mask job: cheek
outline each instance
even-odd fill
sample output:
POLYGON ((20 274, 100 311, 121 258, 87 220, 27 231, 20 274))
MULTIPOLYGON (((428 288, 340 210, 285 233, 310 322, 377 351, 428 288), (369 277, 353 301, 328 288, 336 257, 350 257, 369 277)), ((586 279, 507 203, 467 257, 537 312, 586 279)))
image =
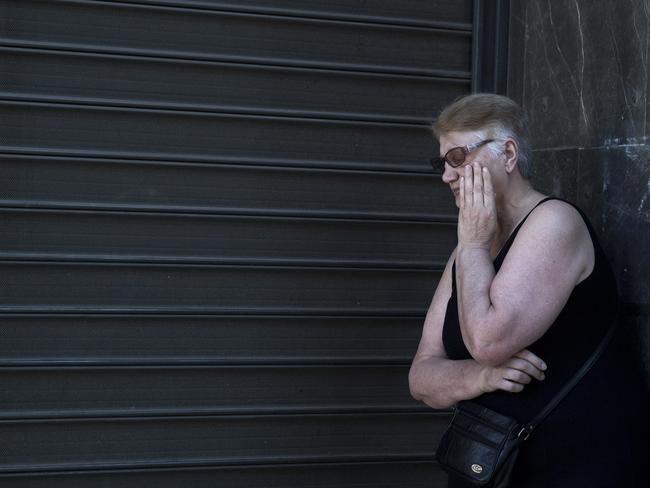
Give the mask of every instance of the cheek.
POLYGON ((506 175, 503 171, 499 171, 499 169, 490 168, 490 175, 492 183, 493 188, 497 191, 497 190, 502 188, 505 182, 506 175))

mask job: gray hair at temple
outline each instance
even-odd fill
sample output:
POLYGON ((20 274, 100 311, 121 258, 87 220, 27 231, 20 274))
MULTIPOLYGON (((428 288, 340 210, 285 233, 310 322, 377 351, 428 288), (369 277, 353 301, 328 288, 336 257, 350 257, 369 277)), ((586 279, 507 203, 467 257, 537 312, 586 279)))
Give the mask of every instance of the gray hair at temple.
MULTIPOLYGON (((530 179, 532 152, 529 141, 524 112, 518 104, 508 97, 489 93, 479 93, 461 97, 443 110, 432 126, 433 132, 438 140, 441 135, 456 131, 477 131, 482 134, 482 138, 500 140, 511 139, 516 142, 518 149, 518 159, 517 163, 520 173, 526 179, 530 179)), ((494 156, 498 156, 501 150, 488 143, 487 147, 494 156)))

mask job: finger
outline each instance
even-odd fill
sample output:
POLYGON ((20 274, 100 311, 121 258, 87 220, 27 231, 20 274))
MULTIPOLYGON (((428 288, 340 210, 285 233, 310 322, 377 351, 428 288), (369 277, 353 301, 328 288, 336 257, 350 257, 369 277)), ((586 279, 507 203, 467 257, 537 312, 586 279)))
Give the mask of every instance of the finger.
POLYGON ((546 371, 547 367, 546 363, 540 358, 527 349, 525 349, 514 355, 529 362, 541 371, 546 371))
POLYGON ((524 387, 524 385, 520 383, 510 381, 506 379, 502 379, 499 383, 499 389, 510 392, 515 393, 517 393, 523 391, 524 387))
POLYGON ((514 382, 522 384, 529 384, 532 380, 531 376, 517 369, 507 368, 503 373, 503 378, 508 380, 514 382))
POLYGON ((463 209, 465 205, 465 181, 464 177, 461 176, 459 190, 460 188, 460 208, 463 209))
POLYGON ((470 165, 465 165, 465 186, 466 206, 473 206, 473 173, 472 169, 470 165))
POLYGON ((484 205, 489 209, 494 210, 496 207, 495 197, 493 185, 491 179, 491 175, 487 167, 483 167, 482 172, 484 187, 484 205))
POLYGON ((524 373, 541 381, 545 379, 544 373, 533 364, 523 359, 514 357, 508 361, 503 366, 506 367, 518 370, 524 373))
POLYGON ((473 200, 474 204, 482 206, 484 205, 483 186, 483 180, 480 167, 478 162, 474 162, 472 166, 473 180, 473 200))

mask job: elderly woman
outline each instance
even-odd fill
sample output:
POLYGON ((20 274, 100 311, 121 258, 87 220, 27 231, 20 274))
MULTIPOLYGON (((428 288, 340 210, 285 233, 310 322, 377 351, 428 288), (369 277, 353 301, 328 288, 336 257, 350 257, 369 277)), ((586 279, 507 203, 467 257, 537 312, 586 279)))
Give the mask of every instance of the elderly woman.
MULTIPOLYGON (((531 420, 565 384, 597 347, 617 313, 617 291, 613 275, 591 226, 582 211, 566 201, 537 192, 529 181, 531 154, 526 138, 522 109, 510 99, 489 93, 466 96, 445 109, 434 124, 434 133, 439 140, 441 157, 434 160, 451 190, 458 208, 458 241, 439 282, 426 317, 422 337, 408 377, 413 397, 438 410, 468 399, 518 420, 522 425, 531 420)), ((621 405, 615 405, 618 398, 615 359, 610 349, 523 445, 513 473, 512 487, 596 487, 635 486, 626 467, 629 457, 621 405)), ((449 486, 466 486, 451 476, 449 486)))

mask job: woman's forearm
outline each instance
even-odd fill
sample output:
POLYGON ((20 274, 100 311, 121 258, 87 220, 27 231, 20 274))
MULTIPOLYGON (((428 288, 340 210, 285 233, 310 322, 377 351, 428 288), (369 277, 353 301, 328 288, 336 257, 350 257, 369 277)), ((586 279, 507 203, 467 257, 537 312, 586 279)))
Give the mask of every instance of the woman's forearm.
POLYGON ((456 270, 459 319, 462 336, 466 346, 472 355, 477 361, 482 362, 484 354, 498 339, 498 331, 495 326, 495 320, 496 312, 490 298, 490 287, 495 276, 495 272, 489 250, 483 247, 471 246, 458 246, 456 260, 456 270))
POLYGON ((416 400, 422 401, 431 407, 437 409, 449 408, 459 401, 474 398, 485 392, 481 388, 480 377, 483 367, 474 360, 450 360, 445 358, 429 357, 415 360, 409 374, 409 382, 411 394, 416 400))

